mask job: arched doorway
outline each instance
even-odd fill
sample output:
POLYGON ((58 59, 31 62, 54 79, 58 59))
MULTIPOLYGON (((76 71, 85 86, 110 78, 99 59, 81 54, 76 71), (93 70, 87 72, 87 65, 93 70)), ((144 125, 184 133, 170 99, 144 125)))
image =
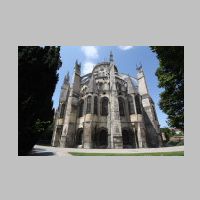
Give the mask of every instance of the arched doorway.
POLYGON ((134 137, 133 132, 128 129, 123 129, 122 132, 123 146, 123 148, 135 148, 134 141, 134 137))
POLYGON ((81 128, 82 129, 78 129, 76 137, 76 146, 82 146, 83 142, 83 129, 81 128))
POLYGON ((107 148, 108 144, 108 132, 106 128, 101 128, 103 129, 99 129, 95 135, 94 141, 96 149, 97 148, 107 148))
POLYGON ((124 103, 124 99, 121 97, 118 98, 119 106, 119 110, 120 116, 125 116, 125 112, 124 103))

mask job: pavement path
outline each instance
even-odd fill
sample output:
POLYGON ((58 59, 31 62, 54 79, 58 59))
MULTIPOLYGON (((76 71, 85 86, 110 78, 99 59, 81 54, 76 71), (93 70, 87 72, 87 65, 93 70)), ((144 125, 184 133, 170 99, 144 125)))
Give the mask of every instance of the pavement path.
POLYGON ((73 156, 68 152, 76 152, 95 153, 133 153, 158 152, 167 152, 180 151, 184 151, 184 146, 167 147, 157 148, 149 148, 131 149, 87 149, 69 148, 64 148, 47 146, 35 145, 33 150, 31 151, 30 156, 73 156))

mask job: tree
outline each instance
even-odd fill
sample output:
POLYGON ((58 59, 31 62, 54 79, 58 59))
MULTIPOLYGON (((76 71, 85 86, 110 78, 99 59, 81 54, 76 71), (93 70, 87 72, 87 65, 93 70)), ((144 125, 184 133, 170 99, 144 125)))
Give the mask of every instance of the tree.
POLYGON ((52 123, 54 111, 53 106, 52 98, 58 78, 57 72, 61 65, 60 54, 60 47, 45 47, 29 46, 25 47, 19 46, 18 49, 18 74, 19 78, 18 83, 18 115, 19 119, 18 126, 18 155, 26 155, 33 147, 39 139, 42 133, 44 133, 48 126, 52 123))
POLYGON ((168 125, 172 127, 179 128, 184 131, 184 47, 182 46, 154 46, 150 48, 153 50, 151 51, 155 52, 160 63, 160 65, 156 72, 156 76, 158 77, 159 83, 159 87, 164 89, 164 90, 160 95, 160 101, 159 105, 162 111, 163 110, 168 116, 168 125))
POLYGON ((45 130, 41 135, 41 136, 38 142, 37 143, 37 144, 42 145, 49 145, 47 146, 51 145, 51 142, 53 134, 53 125, 55 124, 51 123, 45 130))
POLYGON ((167 142, 169 141, 170 137, 174 136, 175 134, 176 136, 176 132, 173 130, 169 128, 160 128, 160 131, 165 134, 165 135, 167 142))

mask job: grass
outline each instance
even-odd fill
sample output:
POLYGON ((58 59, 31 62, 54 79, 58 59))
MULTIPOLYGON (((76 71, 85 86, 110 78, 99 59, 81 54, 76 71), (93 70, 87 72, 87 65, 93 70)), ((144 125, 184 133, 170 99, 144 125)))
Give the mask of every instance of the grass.
POLYGON ((71 155, 76 156, 184 156, 184 151, 178 151, 174 152, 159 152, 143 153, 93 153, 77 152, 69 152, 71 155))

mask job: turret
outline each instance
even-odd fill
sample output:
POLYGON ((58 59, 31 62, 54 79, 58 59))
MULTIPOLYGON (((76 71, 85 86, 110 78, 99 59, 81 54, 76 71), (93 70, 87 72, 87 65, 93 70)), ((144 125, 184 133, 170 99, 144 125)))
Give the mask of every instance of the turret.
POLYGON ((149 92, 148 90, 146 81, 144 73, 142 66, 143 65, 139 65, 141 66, 136 68, 137 70, 138 85, 139 94, 141 95, 145 95, 150 93, 149 92))
POLYGON ((95 129, 95 125, 96 125, 95 121, 97 121, 97 111, 94 110, 97 109, 98 103, 98 95, 97 97, 98 92, 95 79, 93 74, 92 73, 86 92, 87 97, 86 98, 86 107, 85 120, 83 126, 84 130, 83 135, 83 147, 86 148, 92 148, 93 144, 92 138, 94 138, 95 129), (96 109, 95 107, 96 105, 96 109))
POLYGON ((110 52, 110 56, 109 60, 110 62, 114 62, 114 60, 113 55, 111 50, 110 52))
POLYGON ((64 79, 61 89, 60 97, 59 102, 61 103, 66 101, 67 99, 67 94, 69 91, 70 86, 69 79, 69 71, 66 76, 65 75, 64 79))
POLYGON ((109 139, 110 137, 110 148, 123 148, 122 133, 120 119, 119 107, 118 96, 116 85, 115 70, 115 66, 114 64, 112 52, 111 51, 110 58, 110 62, 111 60, 110 67, 110 98, 109 109, 108 124, 107 126, 110 131, 109 139))
POLYGON ((72 86, 70 89, 69 97, 67 102, 66 111, 66 116, 64 120, 64 125, 61 138, 61 142, 60 143, 61 147, 74 147, 74 140, 76 132, 76 120, 78 112, 78 104, 80 93, 80 89, 81 79, 80 74, 81 68, 81 64, 78 63, 76 60, 74 68, 74 72, 72 80, 72 86))
POLYGON ((80 89, 81 79, 80 74, 81 76, 81 64, 76 60, 74 68, 74 71, 72 81, 72 91, 73 95, 78 96, 80 93, 80 89))
POLYGON ((137 66, 138 75, 137 73, 138 81, 138 87, 139 93, 141 96, 143 108, 144 108, 143 113, 144 119, 146 123, 146 128, 148 133, 147 136, 147 140, 150 147, 157 147, 162 145, 162 142, 160 137, 160 133, 159 124, 156 114, 154 102, 150 96, 147 86, 147 85, 144 73, 142 66, 138 67, 137 66))
POLYGON ((55 113, 54 120, 54 125, 52 141, 52 146, 59 146, 60 144, 60 140, 63 129, 63 123, 64 119, 66 116, 66 111, 67 105, 66 103, 69 97, 70 89, 69 77, 69 73, 67 73, 67 74, 64 78, 63 84, 62 84, 60 96, 59 100, 59 104, 58 108, 55 113))

